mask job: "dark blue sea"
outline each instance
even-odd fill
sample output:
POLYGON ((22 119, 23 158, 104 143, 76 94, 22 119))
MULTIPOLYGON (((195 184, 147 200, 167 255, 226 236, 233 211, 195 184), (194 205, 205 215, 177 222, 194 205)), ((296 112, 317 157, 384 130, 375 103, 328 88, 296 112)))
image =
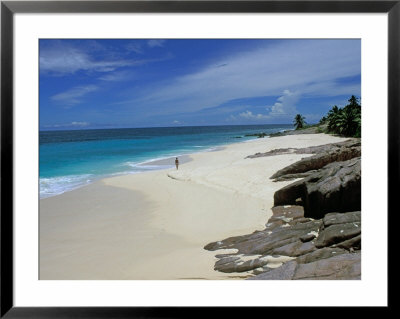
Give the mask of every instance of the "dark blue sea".
POLYGON ((82 186, 101 178, 116 175, 138 173, 145 171, 166 168, 166 166, 152 165, 152 161, 198 152, 211 151, 221 146, 228 144, 247 141, 256 138, 244 135, 264 132, 268 134, 294 128, 292 124, 286 125, 217 126, 177 127, 153 128, 107 129, 58 131, 43 131, 39 132, 40 192, 40 198, 50 197, 82 186))

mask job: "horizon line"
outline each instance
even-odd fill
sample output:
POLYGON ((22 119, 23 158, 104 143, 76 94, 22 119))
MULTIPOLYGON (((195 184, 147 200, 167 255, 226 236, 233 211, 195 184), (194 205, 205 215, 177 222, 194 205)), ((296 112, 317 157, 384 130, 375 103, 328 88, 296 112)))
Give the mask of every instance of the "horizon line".
MULTIPOLYGON (((135 129, 156 128, 172 128, 193 127, 211 127, 232 126, 251 126, 272 125, 291 125, 295 126, 291 123, 273 123, 269 124, 263 123, 265 124, 235 124, 213 125, 191 125, 169 126, 154 126, 142 127, 144 126, 138 127, 120 127, 98 128, 89 128, 91 127, 85 128, 55 128, 43 129, 39 128, 39 132, 48 131, 69 131, 90 130, 97 130, 118 129, 135 129)), ((310 125, 313 125, 318 123, 310 123, 310 125)))

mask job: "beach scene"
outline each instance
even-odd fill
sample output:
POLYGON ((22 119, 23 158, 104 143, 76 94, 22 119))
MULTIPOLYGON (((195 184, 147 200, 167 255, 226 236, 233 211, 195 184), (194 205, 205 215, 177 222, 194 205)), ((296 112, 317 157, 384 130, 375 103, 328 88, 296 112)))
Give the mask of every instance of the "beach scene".
POLYGON ((39 104, 39 280, 344 280, 361 280, 361 40, 325 39, 262 39, 41 39, 39 43, 40 97, 39 104))

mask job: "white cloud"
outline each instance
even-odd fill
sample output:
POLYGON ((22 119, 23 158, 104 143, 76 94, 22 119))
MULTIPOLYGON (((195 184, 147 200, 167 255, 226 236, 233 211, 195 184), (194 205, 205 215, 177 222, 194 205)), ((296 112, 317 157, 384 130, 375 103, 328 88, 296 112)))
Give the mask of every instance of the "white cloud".
POLYGON ((291 116, 296 114, 297 113, 296 104, 300 98, 299 94, 295 92, 291 92, 290 90, 284 90, 283 95, 278 98, 278 102, 271 106, 267 106, 266 110, 270 110, 268 115, 271 117, 276 117, 291 116))
POLYGON ((72 47, 64 47, 61 49, 54 49, 44 50, 40 52, 40 72, 51 72, 64 74, 68 73, 72 74, 80 70, 90 71, 89 70, 100 72, 107 72, 112 71, 120 67, 131 65, 133 61, 123 61, 125 60, 115 61, 111 60, 105 61, 97 61, 84 52, 72 47))
POLYGON ((90 123, 88 122, 83 122, 73 121, 73 122, 61 124, 45 125, 42 127, 49 128, 63 128, 80 127, 85 127, 90 125, 90 123))
POLYGON ((90 125, 90 123, 88 122, 79 122, 73 121, 75 122, 71 122, 70 125, 73 126, 77 126, 82 127, 90 125))
MULTIPOLYGON (((253 114, 251 111, 247 110, 246 111, 239 114, 240 117, 247 120, 262 120, 269 119, 270 117, 266 115, 260 114, 253 114)), ((233 118, 235 118, 234 116, 233 118)))
POLYGON ((79 71, 111 72, 123 67, 140 65, 152 61, 148 60, 130 60, 114 58, 113 59, 107 58, 95 58, 89 54, 83 49, 69 45, 62 45, 58 44, 51 47, 41 49, 39 58, 40 66, 40 72, 55 74, 72 74, 79 71))
POLYGON ((52 100, 56 102, 61 103, 65 106, 70 106, 81 103, 81 98, 87 94, 94 91, 98 90, 98 87, 94 85, 89 85, 85 86, 78 86, 66 91, 55 95, 51 97, 51 101, 52 100))
MULTIPOLYGON (((130 102, 136 105, 142 105, 147 108, 151 107, 160 114, 166 114, 174 112, 194 112, 209 107, 220 105, 231 100, 259 96, 275 96, 281 94, 285 88, 300 95, 327 96, 335 96, 341 94, 357 94, 360 89, 359 85, 351 85, 343 84, 337 79, 359 75, 361 71, 360 58, 360 41, 340 40, 296 40, 294 41, 285 41, 275 45, 254 49, 231 56, 227 56, 218 61, 214 61, 197 72, 178 77, 167 83, 152 83, 152 87, 145 89, 130 102), (156 110, 159 104, 169 105, 164 110, 156 110), (223 64, 225 67, 215 67, 223 64)), ((274 106, 272 114, 282 112, 282 107, 278 104, 274 106)), ((285 97, 286 101, 286 112, 289 106, 289 97, 285 97)))
POLYGON ((139 43, 133 42, 131 42, 127 44, 126 48, 128 51, 132 51, 138 54, 143 54, 144 52, 142 45, 139 43))
POLYGON ((130 78, 132 74, 131 72, 123 71, 118 71, 116 72, 112 72, 105 74, 100 77, 99 76, 99 80, 110 82, 117 82, 124 81, 130 78))
POLYGON ((152 39, 147 41, 147 45, 152 48, 155 47, 162 47, 164 44, 166 40, 156 39, 152 39))
POLYGON ((263 120, 271 120, 290 121, 298 112, 296 108, 296 104, 299 100, 300 96, 297 92, 293 92, 289 90, 284 90, 283 93, 272 106, 265 106, 266 114, 259 113, 254 115, 252 111, 247 110, 244 112, 238 114, 238 116, 231 116, 230 119, 233 120, 237 120, 239 116, 239 118, 255 122, 263 120))

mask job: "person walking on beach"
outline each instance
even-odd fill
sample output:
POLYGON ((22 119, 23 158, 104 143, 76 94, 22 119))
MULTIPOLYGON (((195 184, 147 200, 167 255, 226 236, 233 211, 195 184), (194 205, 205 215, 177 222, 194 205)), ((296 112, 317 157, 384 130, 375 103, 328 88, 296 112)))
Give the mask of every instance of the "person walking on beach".
POLYGON ((178 171, 179 161, 177 157, 176 157, 175 162, 176 168, 178 171))

